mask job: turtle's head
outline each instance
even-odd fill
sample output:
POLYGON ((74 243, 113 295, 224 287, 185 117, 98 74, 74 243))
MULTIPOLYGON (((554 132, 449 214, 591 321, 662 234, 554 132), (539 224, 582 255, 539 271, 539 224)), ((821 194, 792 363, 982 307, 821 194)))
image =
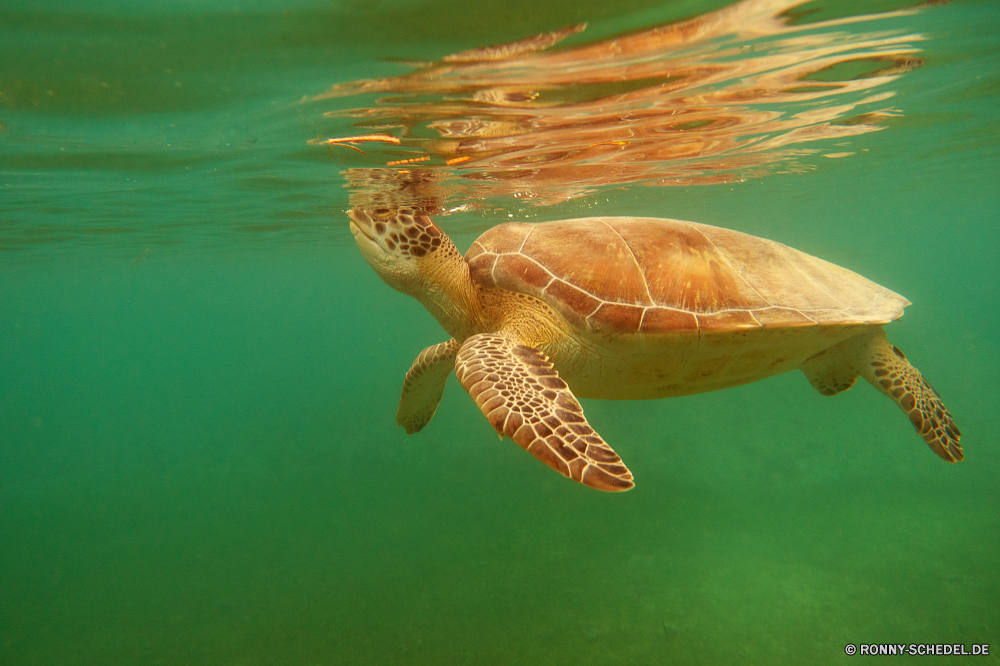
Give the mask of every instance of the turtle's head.
POLYGON ((387 284, 398 290, 418 298, 439 271, 433 269, 444 261, 462 259, 454 245, 439 227, 428 217, 408 208, 397 209, 384 207, 370 210, 354 209, 348 212, 351 231, 364 258, 387 284))

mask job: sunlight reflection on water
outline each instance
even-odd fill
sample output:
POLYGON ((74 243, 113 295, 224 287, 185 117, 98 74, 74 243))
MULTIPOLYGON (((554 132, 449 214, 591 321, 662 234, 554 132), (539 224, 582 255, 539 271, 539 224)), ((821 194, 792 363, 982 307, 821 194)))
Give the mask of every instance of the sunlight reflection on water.
POLYGON ((353 118, 365 134, 310 142, 338 148, 385 143, 400 147, 381 150, 387 165, 349 168, 345 173, 352 191, 352 206, 405 205, 440 214, 455 209, 505 207, 512 199, 544 206, 591 194, 601 188, 634 184, 680 186, 737 182, 775 172, 796 172, 811 168, 795 158, 824 151, 829 158, 850 157, 852 150, 802 147, 814 141, 847 138, 883 129, 883 120, 901 113, 885 103, 896 94, 886 86, 922 63, 916 56, 922 35, 892 29, 851 33, 850 28, 913 13, 907 10, 794 25, 787 13, 802 0, 748 0, 689 20, 559 50, 541 51, 583 30, 583 24, 510 44, 468 51, 423 65, 411 74, 337 84, 314 100, 387 92, 373 107, 333 110, 325 115, 353 118))

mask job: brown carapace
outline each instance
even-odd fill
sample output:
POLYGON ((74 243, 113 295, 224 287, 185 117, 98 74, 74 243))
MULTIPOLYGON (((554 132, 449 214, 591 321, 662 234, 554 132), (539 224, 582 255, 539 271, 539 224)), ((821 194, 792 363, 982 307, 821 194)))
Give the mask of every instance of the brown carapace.
POLYGON ((586 218, 538 224, 502 224, 481 235, 464 258, 434 222, 414 209, 351 210, 351 230, 364 257, 389 285, 420 300, 452 337, 422 351, 407 373, 396 419, 410 433, 421 430, 432 418, 452 369, 493 428, 566 477, 600 490, 619 491, 633 487, 633 476, 617 454, 587 422, 577 398, 620 399, 663 398, 728 388, 799 368, 822 395, 834 395, 851 387, 860 375, 898 404, 934 452, 949 462, 961 461, 960 431, 938 395, 896 347, 887 342, 882 325, 901 317, 907 299, 850 271, 775 242, 703 224, 658 218, 586 218))

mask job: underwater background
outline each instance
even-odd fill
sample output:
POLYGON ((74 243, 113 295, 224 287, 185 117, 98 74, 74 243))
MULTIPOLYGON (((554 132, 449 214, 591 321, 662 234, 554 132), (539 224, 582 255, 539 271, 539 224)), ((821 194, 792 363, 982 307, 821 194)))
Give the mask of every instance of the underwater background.
MULTIPOLYGON (((950 466, 931 453, 896 407, 863 382, 835 398, 822 398, 798 372, 723 391, 656 402, 582 401, 589 420, 635 473, 636 489, 612 496, 569 482, 496 434, 457 382, 450 380, 437 415, 423 432, 407 437, 394 421, 403 375, 420 350, 447 337, 421 305, 385 286, 359 255, 347 228, 346 170, 399 158, 306 141, 367 132, 326 111, 375 104, 375 98, 315 101, 335 83, 409 73, 410 64, 588 22, 575 44, 718 10, 726 2, 549 0, 467 3, 459 0, 130 2, 2 0, 0 18, 0 665, 148 664, 816 664, 878 659, 845 655, 845 644, 869 643, 990 643, 990 657, 922 657, 922 663, 1000 663, 999 335, 997 263, 1000 258, 1000 5, 985 0, 934 4, 886 17, 881 28, 922 35, 919 66, 885 86, 895 92, 885 129, 817 146, 794 167, 712 184, 597 188, 554 205, 532 206, 502 196, 438 219, 463 252, 480 232, 509 218, 536 221, 593 215, 644 215, 696 220, 777 240, 858 272, 914 302, 887 333, 941 394, 963 432, 964 462, 950 466)), ((803 17, 844 17, 903 8, 907 3, 828 1, 801 6, 803 17)))

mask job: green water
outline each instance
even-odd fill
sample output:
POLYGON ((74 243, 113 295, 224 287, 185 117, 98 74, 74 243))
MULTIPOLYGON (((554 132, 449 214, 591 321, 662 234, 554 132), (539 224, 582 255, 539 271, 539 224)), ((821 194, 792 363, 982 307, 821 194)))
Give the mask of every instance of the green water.
MULTIPOLYGON (((888 334, 941 393, 963 431, 965 462, 948 466, 929 451, 896 407, 867 385, 824 399, 796 372, 726 391, 657 402, 584 402, 589 420, 628 462, 638 486, 624 495, 601 494, 565 480, 495 433, 454 379, 432 424, 409 438, 393 422, 403 374, 419 350, 446 337, 420 305, 383 285, 358 254, 345 223, 348 192, 339 171, 366 163, 358 153, 305 146, 309 138, 351 133, 349 121, 322 119, 326 106, 299 102, 339 82, 408 71, 384 57, 426 59, 587 21, 595 38, 715 9, 725 3, 607 2, 464 2, 178 3, 156 9, 96 0, 88 4, 8 2, 0 9, 0 370, 0 665, 152 664, 804 664, 873 659, 843 653, 847 643, 990 643, 990 657, 922 657, 921 663, 1000 663, 1000 450, 997 446, 1000 351, 996 268, 1000 243, 1000 10, 991 2, 952 2, 897 19, 896 27, 923 34, 923 66, 893 83, 898 116, 882 131, 852 139, 849 159, 804 158, 810 169, 724 185, 616 190, 522 213, 536 219, 625 214, 668 216, 717 224, 772 238, 858 271, 914 301, 888 334)), ((441 221, 461 249, 506 214, 470 211, 441 221)), ((819 15, 848 16, 869 5, 829 3, 819 15)))

